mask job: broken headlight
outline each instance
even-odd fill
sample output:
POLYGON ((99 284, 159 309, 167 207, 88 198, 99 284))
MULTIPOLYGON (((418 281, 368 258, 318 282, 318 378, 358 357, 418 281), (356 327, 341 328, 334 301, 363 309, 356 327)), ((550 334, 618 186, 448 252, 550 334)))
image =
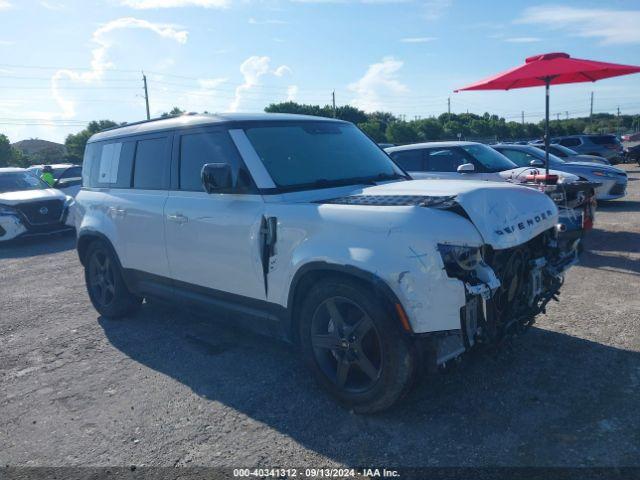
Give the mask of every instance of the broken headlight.
POLYGON ((467 277, 482 261, 481 247, 475 247, 439 244, 438 249, 440 253, 447 273, 449 277, 460 278, 467 277))
POLYGON ((8 206, 0 205, 0 216, 17 216, 18 214, 17 210, 13 208, 8 206))

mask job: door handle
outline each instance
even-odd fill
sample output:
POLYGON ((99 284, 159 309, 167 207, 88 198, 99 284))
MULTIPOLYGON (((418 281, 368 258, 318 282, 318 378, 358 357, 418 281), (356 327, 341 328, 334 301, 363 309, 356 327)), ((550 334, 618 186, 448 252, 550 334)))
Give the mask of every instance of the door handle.
POLYGON ((167 215, 167 219, 176 223, 181 224, 188 222, 188 217, 185 216, 180 213, 177 213, 173 214, 167 215))

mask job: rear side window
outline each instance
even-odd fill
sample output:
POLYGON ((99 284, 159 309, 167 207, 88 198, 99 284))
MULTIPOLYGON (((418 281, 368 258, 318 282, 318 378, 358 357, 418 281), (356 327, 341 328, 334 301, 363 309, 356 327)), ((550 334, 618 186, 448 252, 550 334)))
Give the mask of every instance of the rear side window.
POLYGON ((100 149, 99 144, 93 143, 86 144, 83 160, 82 182, 83 186, 88 187, 94 187, 93 181, 93 177, 92 172, 98 162, 96 158, 100 149))
POLYGON ((400 167, 407 171, 423 171, 423 150, 405 150, 401 151, 392 152, 390 156, 400 167))
POLYGON ((619 143, 619 140, 613 135, 600 135, 596 136, 590 136, 589 139, 594 143, 600 145, 606 145, 615 144, 619 143))
POLYGON ((581 142, 579 138, 564 138, 559 141, 560 144, 569 147, 577 146, 581 145, 581 142))
POLYGON ((463 164, 468 163, 468 161, 464 154, 457 149, 441 149, 427 150, 428 154, 426 160, 426 171, 435 172, 456 172, 458 167, 463 164))
POLYGON ((152 190, 167 189, 169 184, 168 166, 170 161, 167 149, 167 137, 137 140, 134 165, 133 187, 137 189, 147 189, 152 190))
POLYGON ((243 169, 239 157, 229 136, 226 131, 195 133, 182 135, 180 141, 179 188, 186 191, 204 191, 201 179, 201 171, 204 164, 211 163, 227 163, 231 166, 234 184, 239 191, 248 186, 246 181, 247 175, 242 173, 243 169))

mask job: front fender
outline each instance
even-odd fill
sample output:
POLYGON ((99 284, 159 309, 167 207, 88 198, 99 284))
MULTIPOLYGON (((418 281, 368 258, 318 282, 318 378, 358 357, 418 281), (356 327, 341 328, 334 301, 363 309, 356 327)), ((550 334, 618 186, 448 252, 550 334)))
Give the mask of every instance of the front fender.
POLYGON ((483 242, 478 232, 468 220, 454 213, 421 207, 379 207, 343 205, 280 205, 268 214, 278 217, 278 243, 269 270, 270 300, 288 307, 296 275, 310 264, 324 264, 350 268, 365 272, 382 281, 400 302, 408 315, 413 331, 419 333, 460 328, 460 309, 465 303, 464 285, 458 280, 447 277, 437 247, 437 243, 447 243, 479 246, 483 242))

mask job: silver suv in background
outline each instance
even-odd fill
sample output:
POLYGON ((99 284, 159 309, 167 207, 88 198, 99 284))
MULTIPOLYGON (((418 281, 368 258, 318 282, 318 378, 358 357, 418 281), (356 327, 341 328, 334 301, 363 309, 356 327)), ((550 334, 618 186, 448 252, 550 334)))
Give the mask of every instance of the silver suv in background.
POLYGON ((606 158, 612 164, 620 163, 623 157, 623 146, 617 137, 612 134, 607 134, 603 135, 576 135, 555 137, 551 139, 551 144, 558 144, 571 149, 580 154, 597 156, 606 158))
MULTIPOLYGON (((549 153, 554 155, 566 162, 588 162, 597 163, 605 165, 610 165, 610 162, 605 158, 600 156, 579 154, 575 151, 569 148, 559 144, 549 144, 549 153)), ((529 142, 530 145, 543 150, 544 151, 545 147, 544 142, 536 143, 529 142)))

